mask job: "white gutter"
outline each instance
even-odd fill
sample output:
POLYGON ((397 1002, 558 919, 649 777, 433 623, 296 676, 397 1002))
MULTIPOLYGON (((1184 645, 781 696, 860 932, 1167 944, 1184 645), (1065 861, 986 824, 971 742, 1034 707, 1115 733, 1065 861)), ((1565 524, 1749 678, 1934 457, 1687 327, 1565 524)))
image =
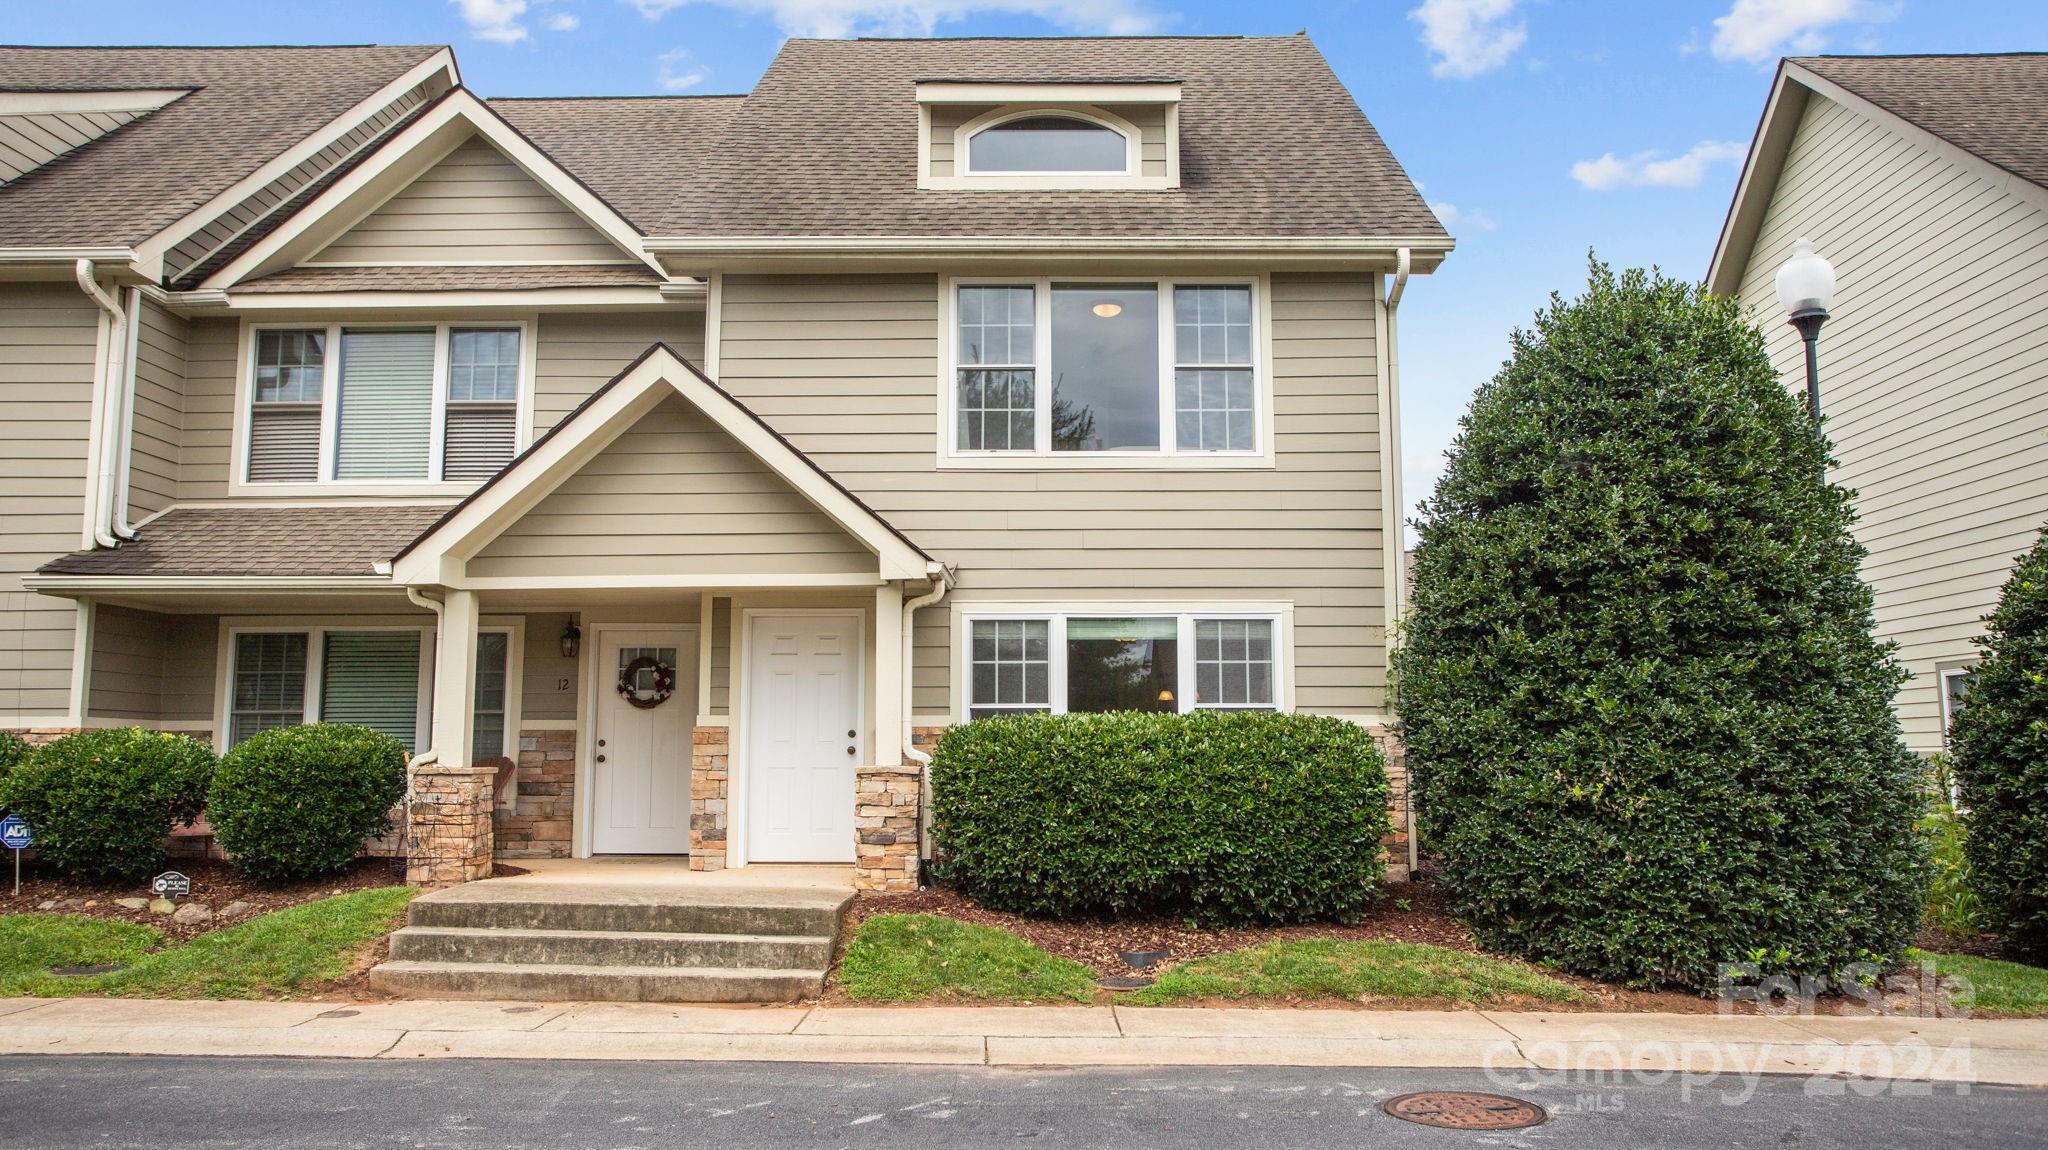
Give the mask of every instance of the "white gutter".
MULTIPOLYGON (((1411 270, 1411 252, 1405 247, 1399 250, 1394 278, 1384 302, 1387 367, 1384 465, 1387 499, 1392 521, 1386 545, 1386 569, 1388 573, 1388 640, 1390 647, 1396 640, 1395 626, 1402 616, 1402 595, 1405 585, 1404 559, 1405 509, 1399 429, 1399 375, 1397 314, 1411 270)), ((1420 861, 1411 778, 1406 790, 1405 813, 1409 873, 1412 879, 1420 861)))
POLYGON ((1451 251, 1455 242, 1446 237, 1173 237, 1085 236, 717 236, 651 236, 640 241, 648 252, 745 253, 917 253, 956 252, 976 255, 1005 251, 1096 253, 1100 252, 1287 253, 1366 255, 1394 255, 1399 249, 1440 254, 1451 251))
POLYGON ((123 361, 128 347, 128 317, 117 299, 98 284, 93 260, 80 258, 75 265, 75 278, 82 291, 100 307, 109 326, 103 353, 95 364, 94 390, 98 401, 94 417, 95 456, 93 463, 95 482, 90 499, 91 535, 93 542, 102 548, 115 548, 121 541, 114 528, 118 441, 125 402, 122 396, 123 361))

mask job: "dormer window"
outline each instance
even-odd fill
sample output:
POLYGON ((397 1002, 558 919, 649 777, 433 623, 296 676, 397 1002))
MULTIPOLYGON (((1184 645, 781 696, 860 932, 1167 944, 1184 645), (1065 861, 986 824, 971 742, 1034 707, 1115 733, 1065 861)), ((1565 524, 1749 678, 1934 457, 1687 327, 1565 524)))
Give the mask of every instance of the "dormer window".
POLYGON ((917 83, 920 146, 919 187, 934 190, 1161 190, 1179 187, 1178 82, 1032 83, 931 79, 917 83))
POLYGON ((1061 113, 1025 114, 984 127, 968 138, 968 174, 999 173, 1128 173, 1134 141, 1107 124, 1061 113))

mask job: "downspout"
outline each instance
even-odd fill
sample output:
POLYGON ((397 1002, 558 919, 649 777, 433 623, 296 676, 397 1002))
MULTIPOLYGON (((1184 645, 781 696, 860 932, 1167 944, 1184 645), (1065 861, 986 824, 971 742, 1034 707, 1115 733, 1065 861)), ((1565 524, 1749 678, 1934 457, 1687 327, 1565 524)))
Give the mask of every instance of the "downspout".
POLYGON ((130 287, 128 291, 128 325, 121 363, 122 399, 115 412, 119 422, 116 441, 119 445, 118 467, 109 524, 111 533, 120 540, 131 541, 138 536, 129 521, 129 503, 132 475, 134 413, 137 401, 136 377, 139 363, 139 342, 142 320, 143 293, 141 287, 130 287))
POLYGON ((96 415, 95 436, 98 448, 94 464, 96 481, 92 508, 92 536, 97 547, 114 548, 120 541, 112 530, 112 489, 116 472, 114 430, 120 422, 115 413, 122 405, 119 393, 120 363, 127 345, 127 317, 118 300, 99 285, 94 264, 90 259, 79 259, 74 267, 77 283, 103 312, 109 325, 106 354, 95 367, 95 388, 100 401, 96 415))
MULTIPOLYGON (((1393 512, 1393 527, 1388 554, 1388 636, 1391 647, 1402 612, 1402 597, 1405 590, 1405 504, 1401 481, 1403 468, 1399 432, 1399 374, 1397 314, 1411 270, 1412 256, 1409 248, 1398 248, 1395 274, 1384 303, 1387 358, 1388 441, 1384 453, 1388 503, 1393 512)), ((1404 786, 1408 873, 1412 881, 1419 867, 1419 845, 1411 775, 1404 786)))
POLYGON ((919 882, 921 886, 929 879, 923 863, 927 853, 927 831, 930 807, 930 756, 914 747, 913 664, 914 615, 918 609, 938 603, 948 593, 952 580, 951 571, 940 565, 933 576, 933 588, 925 594, 904 602, 901 632, 902 716, 901 747, 905 756, 920 766, 920 801, 918 831, 919 882))

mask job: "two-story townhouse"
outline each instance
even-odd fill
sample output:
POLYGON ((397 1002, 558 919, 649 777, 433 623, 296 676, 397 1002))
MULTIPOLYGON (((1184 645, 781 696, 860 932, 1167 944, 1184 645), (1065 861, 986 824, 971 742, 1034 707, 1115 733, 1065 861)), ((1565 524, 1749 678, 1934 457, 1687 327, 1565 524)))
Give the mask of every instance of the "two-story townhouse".
POLYGON ((496 801, 500 855, 685 854, 701 870, 777 861, 856 862, 871 886, 914 879, 918 844, 856 833, 856 791, 915 773, 938 729, 1002 710, 1273 708, 1386 720, 1386 648, 1400 587, 1396 310, 1408 276, 1434 270, 1452 242, 1311 41, 1296 37, 791 41, 746 96, 479 100, 445 48, 0 49, 0 359, 0 455, 7 515, 0 725, 39 733, 118 723, 207 734, 221 748, 264 728, 320 720, 366 723, 401 738, 424 764, 520 763, 496 801))
POLYGON ((1782 61, 1713 258, 1708 283, 1714 291, 1739 297, 1769 333, 1772 356, 1790 387, 1805 385, 1804 347, 1775 297, 1774 276, 1800 239, 1809 240, 1834 267, 1838 281, 1835 308, 1818 335, 1821 408, 1838 458, 1832 479, 1856 491, 1857 536, 1870 552, 1862 572, 1875 591, 1878 634, 1896 644, 1911 678, 1894 703, 1909 746, 1922 754, 1939 751, 1988 615, 2016 559, 2048 521, 2048 281, 2040 255, 2048 236, 2048 144, 2039 127, 2048 108, 2048 55, 2018 53, 1950 56, 1801 57, 1782 61))

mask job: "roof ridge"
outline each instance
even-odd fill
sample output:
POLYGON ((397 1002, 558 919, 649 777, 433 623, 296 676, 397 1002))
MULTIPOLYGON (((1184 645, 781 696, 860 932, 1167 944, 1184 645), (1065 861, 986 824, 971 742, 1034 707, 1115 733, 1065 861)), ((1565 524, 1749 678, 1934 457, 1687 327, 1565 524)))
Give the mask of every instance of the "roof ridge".
POLYGON ((730 99, 746 99, 750 93, 674 93, 652 94, 540 96, 495 96, 486 98, 486 103, 511 102, 586 102, 609 101, 652 101, 730 99))
POLYGON ((1300 34, 1273 36, 1248 36, 1241 34, 1133 34, 1118 35, 1099 34, 1095 35, 985 35, 909 37, 863 36, 848 38, 810 37, 791 37, 794 42, 831 43, 887 42, 898 43, 1021 42, 1122 41, 1216 41, 1285 40, 1297 38, 1300 34))
POLYGON ((2016 58, 2035 58, 2048 56, 2048 51, 2040 50, 2024 51, 2002 51, 1935 53, 1825 53, 1810 55, 1786 57, 1793 62, 1812 60, 1883 60, 1916 59, 1940 60, 1951 59, 2016 58))
POLYGON ((419 43, 388 44, 366 42, 360 43, 316 44, 49 44, 0 43, 0 49, 16 49, 62 51, 96 50, 101 51, 133 51, 156 50, 208 51, 275 50, 281 49, 312 50, 377 48, 406 48, 440 50, 453 50, 449 44, 419 43))

